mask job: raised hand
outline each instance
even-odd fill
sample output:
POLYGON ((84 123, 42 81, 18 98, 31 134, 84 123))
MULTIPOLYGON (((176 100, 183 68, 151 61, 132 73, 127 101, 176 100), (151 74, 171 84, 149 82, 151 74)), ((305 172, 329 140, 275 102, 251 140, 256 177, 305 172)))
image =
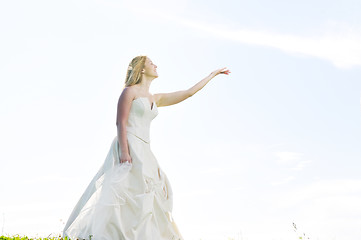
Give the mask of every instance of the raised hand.
POLYGON ((224 68, 218 69, 212 72, 211 75, 214 77, 218 75, 219 74, 227 74, 227 76, 230 72, 231 74, 230 70, 228 70, 225 66, 224 68))

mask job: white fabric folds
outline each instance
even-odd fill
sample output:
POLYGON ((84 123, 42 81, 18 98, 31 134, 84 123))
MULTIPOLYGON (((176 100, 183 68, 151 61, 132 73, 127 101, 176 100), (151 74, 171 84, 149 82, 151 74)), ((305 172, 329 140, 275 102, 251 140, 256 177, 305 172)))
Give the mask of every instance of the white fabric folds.
POLYGON ((114 138, 107 156, 103 164, 81 197, 70 216, 64 228, 63 235, 72 239, 113 240, 183 240, 181 235, 172 217, 173 192, 167 177, 160 167, 150 148, 149 133, 150 122, 159 114, 156 105, 152 110, 148 98, 136 98, 132 103, 128 124, 132 131, 127 132, 128 145, 132 163, 119 163, 119 158, 121 154, 117 137, 114 138))

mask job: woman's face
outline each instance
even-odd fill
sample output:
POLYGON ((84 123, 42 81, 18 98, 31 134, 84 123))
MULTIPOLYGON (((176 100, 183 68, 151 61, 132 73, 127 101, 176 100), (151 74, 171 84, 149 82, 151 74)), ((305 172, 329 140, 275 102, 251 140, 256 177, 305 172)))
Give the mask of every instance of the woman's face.
POLYGON ((145 62, 144 69, 144 75, 147 76, 157 78, 158 76, 157 70, 157 66, 148 58, 147 57, 145 62))

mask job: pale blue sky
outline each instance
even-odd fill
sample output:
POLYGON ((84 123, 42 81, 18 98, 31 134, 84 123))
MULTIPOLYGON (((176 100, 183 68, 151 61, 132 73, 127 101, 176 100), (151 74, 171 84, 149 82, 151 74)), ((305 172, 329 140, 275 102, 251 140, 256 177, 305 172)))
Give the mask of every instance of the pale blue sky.
POLYGON ((221 240, 229 237, 251 240, 265 240, 298 239, 292 229, 293 221, 313 239, 357 240, 361 238, 361 138, 361 112, 360 103, 361 81, 361 3, 357 1, 273 1, 177 1, 173 0, 137 1, 45 1, 4 1, 0 3, 0 115, 1 173, 0 224, 5 234, 47 235, 60 232, 73 207, 104 160, 116 133, 115 119, 117 101, 122 89, 128 63, 135 56, 142 54, 148 55, 158 67, 159 78, 155 79, 151 87, 152 93, 182 90, 192 86, 217 68, 228 67, 232 73, 228 76, 218 76, 194 96, 177 105, 161 108, 151 127, 151 147, 172 185, 174 194, 174 218, 186 240, 221 240))

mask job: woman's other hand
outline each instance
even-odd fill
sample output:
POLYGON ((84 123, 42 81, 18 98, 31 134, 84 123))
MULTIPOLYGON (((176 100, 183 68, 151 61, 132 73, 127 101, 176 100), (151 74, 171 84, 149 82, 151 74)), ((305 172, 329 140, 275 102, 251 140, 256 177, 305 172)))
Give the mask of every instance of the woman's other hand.
POLYGON ((129 154, 127 153, 122 154, 124 153, 122 153, 120 157, 120 163, 122 163, 127 162, 132 163, 132 160, 129 154))

